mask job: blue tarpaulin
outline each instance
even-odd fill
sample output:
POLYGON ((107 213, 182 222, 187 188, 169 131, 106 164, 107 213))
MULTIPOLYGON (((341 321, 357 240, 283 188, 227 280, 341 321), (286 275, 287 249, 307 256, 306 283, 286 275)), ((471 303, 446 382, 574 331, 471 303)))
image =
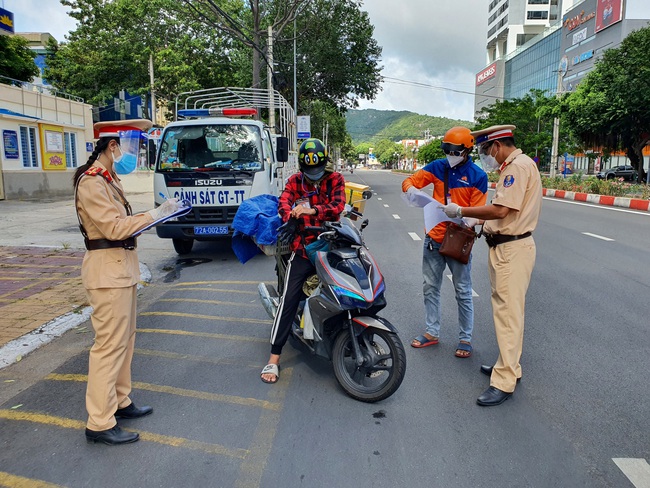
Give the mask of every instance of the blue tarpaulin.
POLYGON ((257 245, 271 245, 277 243, 277 230, 283 222, 278 214, 278 198, 269 194, 263 194, 246 200, 240 205, 233 222, 234 235, 232 241, 232 248, 241 263, 245 263, 261 251, 257 245))

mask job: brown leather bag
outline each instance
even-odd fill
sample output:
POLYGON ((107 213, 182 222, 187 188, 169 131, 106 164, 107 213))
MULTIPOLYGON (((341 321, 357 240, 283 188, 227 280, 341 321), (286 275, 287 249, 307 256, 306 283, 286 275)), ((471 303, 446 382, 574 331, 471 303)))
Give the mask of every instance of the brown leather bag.
POLYGON ((468 263, 473 245, 478 235, 472 229, 458 225, 452 222, 449 222, 441 245, 439 249, 439 253, 444 256, 452 258, 464 264, 468 263))

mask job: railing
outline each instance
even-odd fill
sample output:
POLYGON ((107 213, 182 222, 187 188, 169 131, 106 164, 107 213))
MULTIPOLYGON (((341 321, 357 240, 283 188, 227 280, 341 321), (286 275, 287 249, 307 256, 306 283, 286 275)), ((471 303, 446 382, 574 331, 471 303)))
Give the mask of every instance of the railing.
POLYGON ((26 82, 0 75, 0 82, 13 86, 20 87, 29 91, 41 93, 82 103, 86 101, 82 98, 57 90, 54 88, 43 85, 39 85, 26 82))

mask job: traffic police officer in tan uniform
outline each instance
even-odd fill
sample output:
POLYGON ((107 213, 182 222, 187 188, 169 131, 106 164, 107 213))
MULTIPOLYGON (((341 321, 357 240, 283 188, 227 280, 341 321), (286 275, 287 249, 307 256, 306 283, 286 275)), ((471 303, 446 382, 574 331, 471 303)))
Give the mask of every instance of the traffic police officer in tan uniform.
POLYGON ((134 419, 152 413, 153 409, 148 406, 136 407, 129 397, 131 390, 131 364, 135 342, 137 284, 140 279, 139 263, 136 248, 136 239, 132 235, 154 221, 178 209, 176 199, 168 200, 161 207, 133 216, 117 174, 127 174, 135 169, 135 155, 123 153, 118 130, 146 130, 152 123, 142 119, 95 124, 95 129, 101 131, 94 151, 86 163, 77 169, 73 178, 75 190, 75 206, 87 250, 82 265, 82 282, 93 310, 91 319, 96 338, 90 352, 86 403, 88 418, 85 434, 88 442, 101 442, 112 445, 134 442, 140 437, 137 433, 124 431, 117 425, 116 418, 134 419))
POLYGON ((478 397, 477 403, 482 406, 492 406, 501 404, 511 396, 522 374, 520 360, 522 354, 526 294, 536 257, 536 249, 532 234, 536 227, 541 209, 542 195, 541 178, 535 162, 514 145, 513 125, 500 125, 472 132, 476 140, 484 170, 500 172, 495 195, 490 204, 480 207, 460 207, 453 203, 442 207, 449 217, 469 217, 485 220, 483 231, 489 246, 489 258, 488 263, 492 294, 493 319, 500 354, 494 366, 481 366, 481 372, 490 376, 490 387, 478 397))

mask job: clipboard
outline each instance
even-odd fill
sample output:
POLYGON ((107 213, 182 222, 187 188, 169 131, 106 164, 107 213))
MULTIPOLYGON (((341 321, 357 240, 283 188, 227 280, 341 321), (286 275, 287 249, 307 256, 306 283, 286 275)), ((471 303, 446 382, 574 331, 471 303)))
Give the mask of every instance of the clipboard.
POLYGON ((180 203, 182 206, 175 212, 169 215, 155 221, 149 224, 143 228, 134 233, 131 237, 137 237, 144 232, 155 226, 174 218, 186 215, 192 210, 192 204, 187 200, 182 200, 180 203))

